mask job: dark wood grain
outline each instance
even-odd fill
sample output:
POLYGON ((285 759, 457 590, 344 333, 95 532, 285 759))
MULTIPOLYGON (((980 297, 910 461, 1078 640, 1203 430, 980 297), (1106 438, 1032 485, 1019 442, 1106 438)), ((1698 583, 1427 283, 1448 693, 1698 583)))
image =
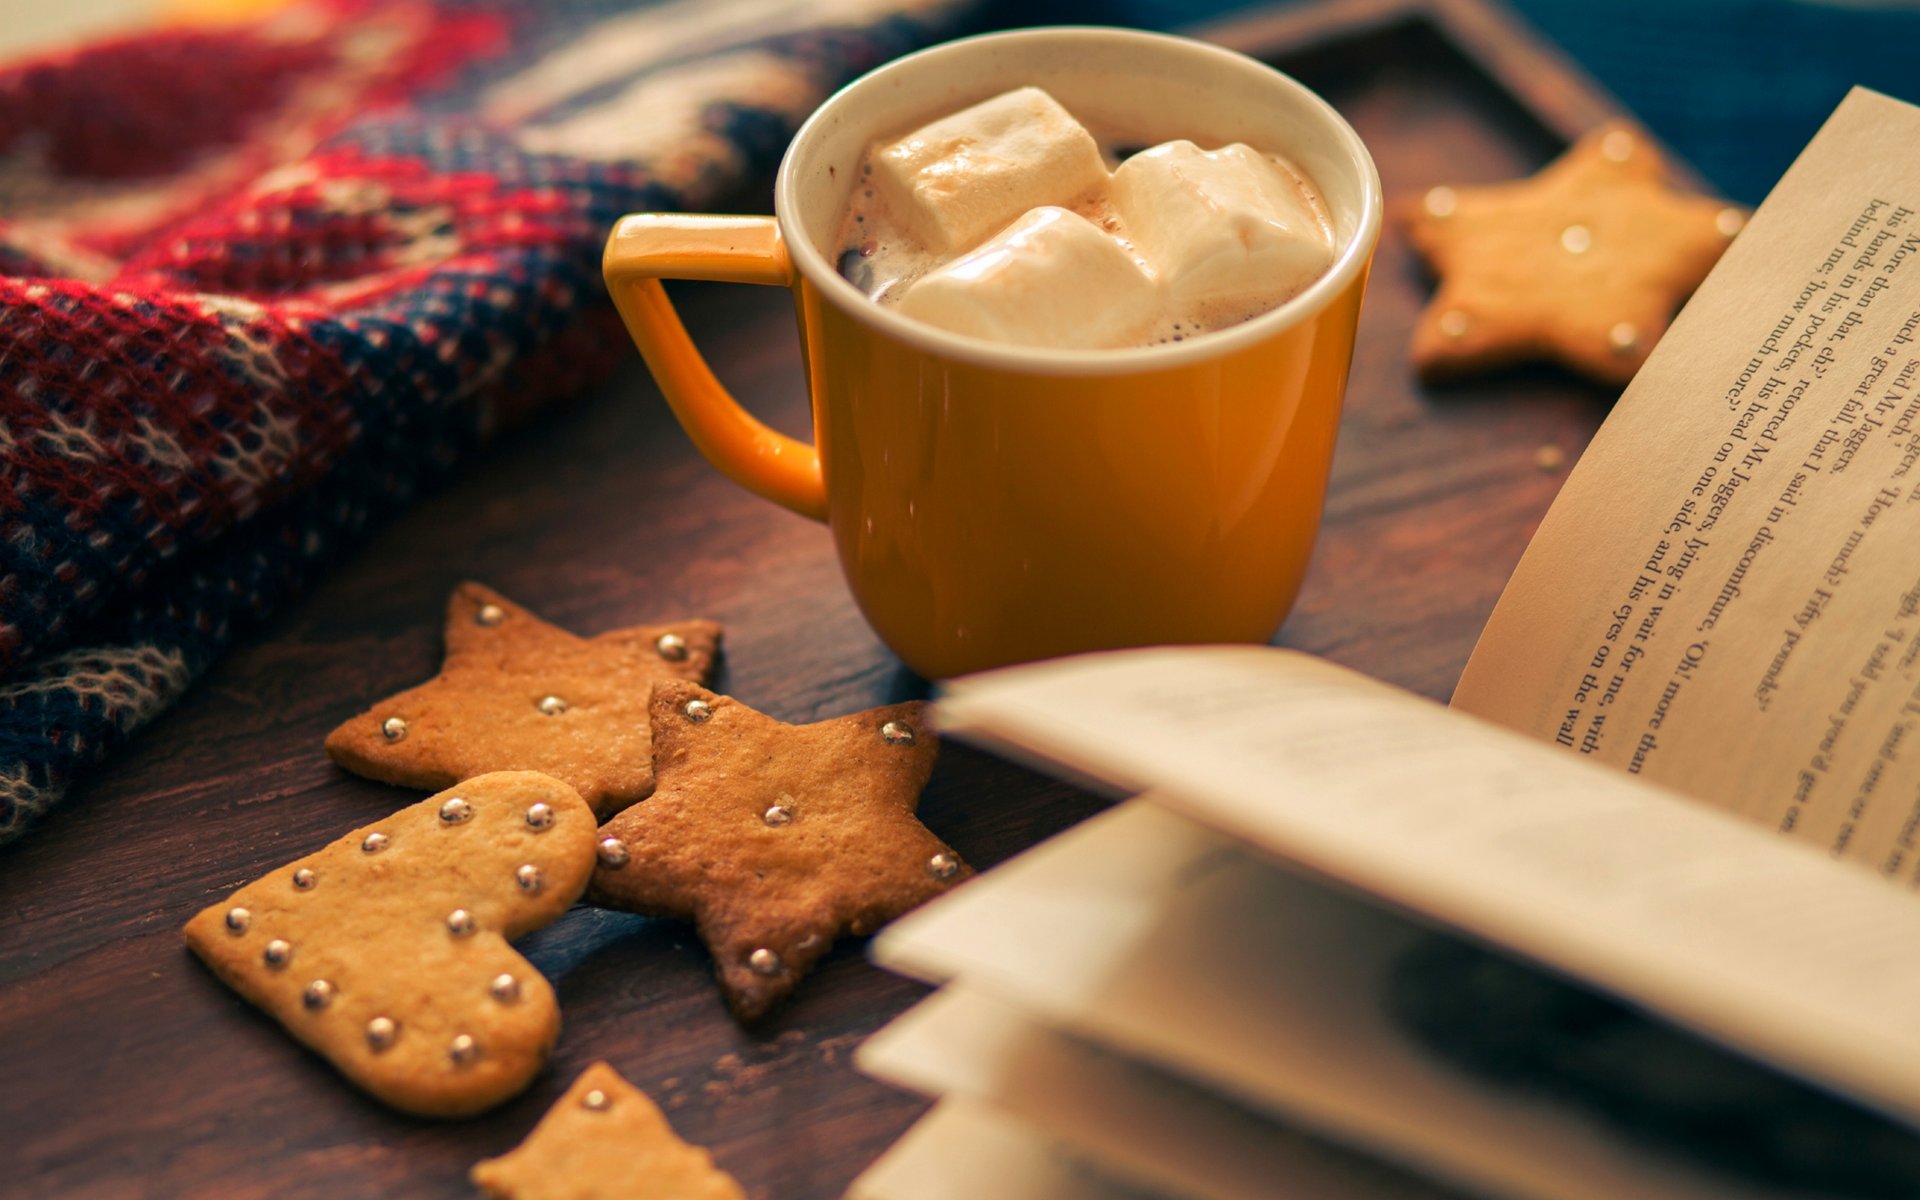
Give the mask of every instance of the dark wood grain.
MULTIPOLYGON (((436 670, 440 606, 456 581, 477 577, 579 633, 694 614, 726 623, 722 688, 785 720, 809 720, 925 692, 866 630, 841 584, 826 531, 738 491, 698 460, 638 365, 576 405, 497 445, 444 491, 398 518, 319 588, 218 665, 192 695, 80 788, 71 805, 0 860, 0 1194, 37 1196, 466 1197, 469 1164, 514 1144, 578 1070, 602 1057, 661 1100, 684 1135, 709 1146, 755 1197, 833 1197, 923 1109, 920 1101, 861 1078, 849 1064, 855 1044, 922 992, 867 965, 858 944, 841 946, 766 1027, 744 1032, 725 1015, 700 944, 682 927, 579 907, 524 947, 558 987, 567 1025, 551 1067, 526 1095, 479 1119, 449 1124, 401 1118, 364 1098, 214 981, 180 946, 179 925, 230 889, 416 797, 340 773, 320 753, 322 735, 365 704, 436 670)), ((1485 617, 1561 478, 1534 463, 1543 445, 1577 456, 1611 397, 1545 371, 1431 391, 1416 384, 1405 362, 1407 335, 1429 285, 1392 231, 1375 264, 1321 544, 1305 594, 1280 639, 1438 698, 1447 694, 1485 617)), ((1610 103, 1480 4, 1342 2, 1221 32, 1321 88, 1375 149, 1390 200, 1445 182, 1502 179, 1533 170, 1610 103)), ((1098 799, 961 747, 945 752, 922 806, 926 822, 976 864, 988 867, 1096 810, 1098 799)), ((788 297, 764 288, 685 287, 680 293, 688 323, 735 390, 778 426, 803 431, 807 412, 788 297)))

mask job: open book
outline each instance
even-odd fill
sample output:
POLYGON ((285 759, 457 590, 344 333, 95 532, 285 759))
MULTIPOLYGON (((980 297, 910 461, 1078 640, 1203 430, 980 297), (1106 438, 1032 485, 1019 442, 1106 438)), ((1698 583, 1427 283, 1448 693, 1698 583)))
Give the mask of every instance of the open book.
POLYGON ((1414 1196, 1476 1192, 1536 1198, 1920 1196, 1920 837, 1920 157, 1920 109, 1856 90, 1804 152, 1676 322, 1571 474, 1483 632, 1449 710, 1296 652, 1266 648, 1160 649, 1088 656, 956 681, 939 704, 944 731, 1124 793, 1145 793, 897 923, 874 946, 882 963, 948 986, 866 1046, 869 1070, 944 1098, 929 1118, 856 1188, 856 1196, 925 1195, 900 1182, 940 1168, 1000 1172, 982 1195, 1414 1196))

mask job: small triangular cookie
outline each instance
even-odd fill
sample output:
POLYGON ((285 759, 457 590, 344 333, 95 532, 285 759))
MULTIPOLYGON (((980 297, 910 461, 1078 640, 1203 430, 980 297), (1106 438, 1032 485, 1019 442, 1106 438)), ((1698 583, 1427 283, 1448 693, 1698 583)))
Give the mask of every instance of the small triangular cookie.
POLYGON ((475 1164, 469 1178, 495 1200, 744 1200, 745 1192, 733 1178, 713 1165, 711 1153, 679 1139, 656 1104, 602 1061, 588 1067, 521 1144, 507 1154, 475 1164))

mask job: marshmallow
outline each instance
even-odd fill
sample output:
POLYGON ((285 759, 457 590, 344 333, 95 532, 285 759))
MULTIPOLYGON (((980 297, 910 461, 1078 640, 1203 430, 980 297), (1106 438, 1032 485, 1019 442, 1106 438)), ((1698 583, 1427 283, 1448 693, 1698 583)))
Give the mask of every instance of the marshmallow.
POLYGON ((905 315, 954 332, 1011 344, 1065 348, 1106 348, 1140 344, 1150 338, 1162 303, 1156 284, 1113 238, 1076 213, 1057 207, 1041 207, 1032 211, 976 249, 923 276, 908 289, 898 307, 905 315))
POLYGON ((937 253, 962 253, 1033 207, 1068 204, 1105 185, 1109 175, 1092 136, 1044 90, 1026 86, 985 101, 927 125, 875 154, 872 182, 907 233, 937 253))
POLYGON ((1184 310, 1207 309, 1230 321, 1268 308, 1292 296, 1327 269, 1333 256, 1330 232, 1297 181, 1286 170, 1242 143, 1205 153, 1188 140, 1164 143, 1129 157, 1113 174, 1111 200, 1139 254, 1158 275, 1172 305, 1184 310))

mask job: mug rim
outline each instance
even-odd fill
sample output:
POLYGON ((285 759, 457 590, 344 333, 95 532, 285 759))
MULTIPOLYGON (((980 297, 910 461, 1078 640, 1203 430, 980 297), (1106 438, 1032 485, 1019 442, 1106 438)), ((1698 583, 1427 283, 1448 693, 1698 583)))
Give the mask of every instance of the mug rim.
POLYGON ((893 60, 848 83, 823 102, 797 131, 779 165, 774 187, 774 217, 794 267, 837 308, 859 322, 930 354, 969 365, 1028 373, 1085 376, 1129 374, 1178 369, 1236 353, 1267 340, 1324 309, 1365 271, 1380 236, 1384 203, 1378 168, 1357 132, 1325 99, 1283 71, 1242 53, 1187 37, 1111 26, 1046 26, 976 35, 940 43, 893 60), (854 94, 873 88, 933 57, 971 53, 978 44, 1023 41, 1076 40, 1089 38, 1134 43, 1148 52, 1198 53, 1258 69, 1290 92, 1326 124, 1359 171, 1362 198, 1354 229, 1331 266, 1301 292, 1259 316, 1176 343, 1105 349, 1072 349, 1016 345, 951 332, 913 319, 874 301, 841 275, 795 224, 799 210, 800 162, 837 107, 854 94))

